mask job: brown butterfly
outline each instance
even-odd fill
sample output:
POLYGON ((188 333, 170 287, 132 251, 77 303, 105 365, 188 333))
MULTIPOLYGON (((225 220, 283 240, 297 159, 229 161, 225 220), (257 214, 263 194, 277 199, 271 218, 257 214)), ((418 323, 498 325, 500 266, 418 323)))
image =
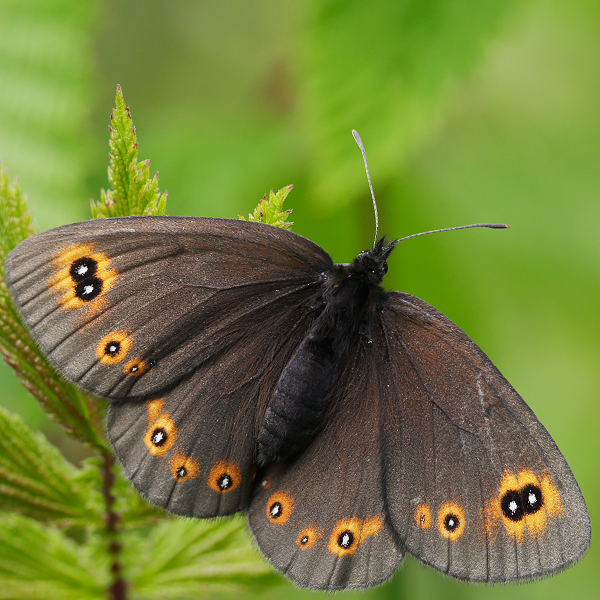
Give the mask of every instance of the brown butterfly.
POLYGON ((327 253, 305 237, 267 225, 222 219, 147 216, 104 219, 72 224, 40 233, 21 243, 8 257, 4 273, 20 315, 48 358, 62 375, 112 401, 108 424, 109 436, 131 482, 148 500, 176 514, 205 518, 248 510, 251 530, 270 563, 299 585, 323 590, 371 586, 389 578, 407 552, 444 573, 464 580, 493 582, 522 581, 553 574, 580 560, 590 544, 590 521, 581 492, 562 454, 534 414, 478 346, 458 327, 433 307, 409 294, 387 291, 380 285, 396 242, 379 241, 349 264, 334 264, 327 253))

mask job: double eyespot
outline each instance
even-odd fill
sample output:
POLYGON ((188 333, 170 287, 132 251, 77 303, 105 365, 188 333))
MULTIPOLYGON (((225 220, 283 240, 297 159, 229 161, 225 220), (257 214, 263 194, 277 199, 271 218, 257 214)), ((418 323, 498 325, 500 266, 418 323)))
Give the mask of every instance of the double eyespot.
POLYGON ((530 470, 524 469, 515 474, 511 471, 505 471, 499 486, 497 495, 487 501, 485 511, 485 526, 489 535, 493 535, 502 522, 506 534, 515 539, 518 543, 524 541, 526 534, 538 539, 546 530, 549 520, 558 517, 563 514, 563 507, 559 492, 549 474, 545 473, 539 478, 530 470))
POLYGON ((84 307, 93 308, 95 312, 100 312, 103 307, 97 300, 112 287, 118 275, 117 271, 111 265, 111 261, 105 253, 95 251, 92 245, 82 244, 76 244, 63 249, 54 256, 52 261, 53 271, 47 280, 47 284, 50 292, 55 297, 57 302, 62 309, 67 310, 84 307))

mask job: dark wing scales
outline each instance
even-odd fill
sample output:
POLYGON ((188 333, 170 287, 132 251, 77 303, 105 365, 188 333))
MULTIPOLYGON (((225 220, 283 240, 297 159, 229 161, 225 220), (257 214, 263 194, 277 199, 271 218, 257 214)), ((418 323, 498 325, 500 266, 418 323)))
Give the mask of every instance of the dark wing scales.
POLYGON ((381 310, 380 327, 374 330, 374 346, 380 354, 380 381, 387 403, 384 427, 386 494, 392 524, 408 551, 423 562, 457 578, 479 581, 506 581, 539 577, 564 569, 581 558, 590 544, 590 523, 584 500, 568 465, 548 433, 522 399, 473 341, 438 310, 408 294, 391 293, 381 310))
POLYGON ((307 448, 292 462, 271 467, 257 482, 249 513, 250 525, 260 548, 274 566, 299 585, 319 589, 342 589, 368 587, 387 579, 403 559, 403 548, 392 526, 385 496, 385 465, 381 443, 382 425, 385 419, 380 395, 378 370, 370 341, 363 337, 343 368, 338 384, 332 394, 330 407, 321 430, 307 448))
POLYGON ((272 314, 268 328, 262 322, 249 325, 238 343, 216 357, 164 395, 144 402, 134 401, 111 403, 108 425, 109 437, 132 483, 148 500, 174 513, 202 518, 235 513, 247 506, 252 478, 257 431, 266 406, 281 371, 306 332, 300 325, 308 320, 298 304, 295 309, 272 314))
POLYGON ((293 233, 266 225, 221 219, 165 217, 127 217, 78 223, 43 232, 25 241, 9 255, 6 265, 6 279, 23 320, 33 333, 44 352, 65 376, 107 398, 147 398, 169 389, 201 365, 236 344, 250 320, 267 321, 266 315, 309 301, 321 288, 321 273, 331 269, 331 259, 317 245, 293 233), (82 269, 93 277, 78 282, 73 270, 82 269))

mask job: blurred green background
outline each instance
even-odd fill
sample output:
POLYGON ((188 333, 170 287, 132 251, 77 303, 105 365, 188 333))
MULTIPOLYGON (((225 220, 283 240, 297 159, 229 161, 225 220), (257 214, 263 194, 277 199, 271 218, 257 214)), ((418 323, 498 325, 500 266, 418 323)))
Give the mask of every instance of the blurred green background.
MULTIPOLYGON (((138 132, 140 158, 150 158, 169 194, 168 214, 232 217, 251 211, 264 192, 294 183, 286 208, 293 208, 294 230, 320 244, 338 261, 348 261, 373 242, 373 217, 362 161, 349 131, 356 127, 365 142, 380 213, 380 232, 396 238, 423 230, 483 221, 510 223, 509 231, 475 230, 441 234, 407 241, 393 254, 385 285, 417 295, 443 311, 473 337, 524 397, 560 446, 579 482, 595 525, 600 512, 600 402, 600 3, 596 0, 379 0, 263 1, 0 0, 0 160, 11 176, 18 176, 40 230, 89 217, 89 198, 98 199, 106 181, 108 125, 117 83, 121 84, 138 132)), ((597 598, 600 590, 600 552, 593 538, 591 551, 579 565, 549 580, 521 586, 469 586, 450 580, 408 558, 390 583, 362 594, 360 598, 563 598, 597 598)), ((49 422, 3 363, 0 368, 0 402, 40 429, 76 463, 85 451, 49 422)), ((287 585, 267 597, 316 597, 287 585)))

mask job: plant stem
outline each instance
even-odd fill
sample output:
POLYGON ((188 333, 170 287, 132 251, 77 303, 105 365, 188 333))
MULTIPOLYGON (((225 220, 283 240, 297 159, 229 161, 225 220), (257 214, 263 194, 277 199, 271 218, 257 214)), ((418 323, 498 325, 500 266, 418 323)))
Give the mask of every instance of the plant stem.
POLYGON ((127 586, 126 582, 123 578, 120 560, 119 561, 122 546, 119 540, 119 526, 120 516, 113 509, 115 498, 111 491, 115 480, 114 469, 114 457, 108 452, 102 452, 102 459, 103 463, 102 470, 103 485, 102 490, 106 508, 105 517, 106 529, 108 536, 108 551, 112 558, 111 568, 112 582, 107 591, 109 600, 127 600, 127 586))

